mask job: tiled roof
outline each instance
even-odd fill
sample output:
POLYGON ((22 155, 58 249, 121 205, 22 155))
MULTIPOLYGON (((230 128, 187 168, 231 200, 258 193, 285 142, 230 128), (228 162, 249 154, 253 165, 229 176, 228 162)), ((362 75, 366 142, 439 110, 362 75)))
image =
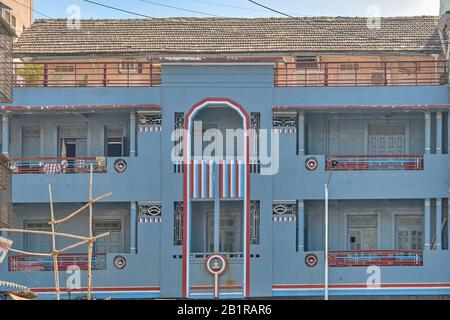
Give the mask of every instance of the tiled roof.
POLYGON ((81 20, 81 29, 71 29, 67 27, 67 19, 48 20, 37 20, 30 29, 26 30, 15 45, 15 53, 19 55, 64 55, 145 53, 160 54, 224 54, 243 53, 340 52, 441 53, 441 47, 437 27, 438 17, 421 16, 419 17, 399 17, 381 18, 381 29, 368 29, 368 18, 354 17, 315 17, 294 19, 290 18, 175 18, 153 19, 109 20, 81 20))

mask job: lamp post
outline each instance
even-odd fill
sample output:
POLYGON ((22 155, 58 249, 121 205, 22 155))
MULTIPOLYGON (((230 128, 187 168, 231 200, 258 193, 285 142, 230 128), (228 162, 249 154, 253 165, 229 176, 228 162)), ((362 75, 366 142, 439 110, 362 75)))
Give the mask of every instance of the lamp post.
POLYGON ((327 182, 325 185, 325 256, 324 279, 324 300, 329 300, 328 293, 329 281, 328 277, 329 273, 328 271, 329 267, 328 255, 329 247, 328 249, 329 237, 329 228, 328 224, 329 218, 329 186, 334 170, 338 163, 335 159, 330 162, 331 166, 331 171, 328 178, 327 182))

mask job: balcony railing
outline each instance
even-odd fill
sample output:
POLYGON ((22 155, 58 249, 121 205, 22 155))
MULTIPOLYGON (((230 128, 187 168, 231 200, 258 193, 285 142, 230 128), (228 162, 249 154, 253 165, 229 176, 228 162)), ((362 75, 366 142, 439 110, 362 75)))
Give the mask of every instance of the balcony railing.
MULTIPOLYGON (((8 270, 14 272, 21 271, 19 272, 53 271, 53 259, 50 257, 42 257, 23 255, 16 256, 10 256, 8 259, 8 270)), ((58 256, 58 271, 66 271, 69 266, 78 266, 82 270, 88 270, 88 254, 63 254, 58 256)), ((94 254, 92 258, 92 270, 106 270, 106 254, 94 254)))
POLYGON ((424 155, 328 155, 326 158, 326 171, 360 171, 383 170, 406 170, 417 171, 424 170, 424 155), (337 165, 332 169, 332 162, 337 160, 337 165))
POLYGON ((10 168, 13 174, 84 174, 89 173, 91 164, 93 165, 93 169, 95 173, 107 173, 106 157, 97 157, 95 158, 14 158, 10 160, 10 168))
POLYGON ((135 62, 131 63, 109 62, 92 62, 63 63, 59 62, 57 63, 13 63, 13 84, 17 87, 142 87, 157 86, 161 85, 161 71, 160 67, 148 62, 135 62))
POLYGON ((377 266, 423 266, 423 251, 386 250, 384 251, 334 251, 329 253, 329 267, 360 267, 376 265, 377 266))
POLYGON ((320 87, 327 86, 406 86, 443 85, 448 83, 448 72, 447 61, 439 60, 431 60, 427 61, 362 61, 340 62, 288 62, 276 65, 275 70, 275 86, 282 87, 296 87, 300 86, 307 87, 316 86, 320 87))

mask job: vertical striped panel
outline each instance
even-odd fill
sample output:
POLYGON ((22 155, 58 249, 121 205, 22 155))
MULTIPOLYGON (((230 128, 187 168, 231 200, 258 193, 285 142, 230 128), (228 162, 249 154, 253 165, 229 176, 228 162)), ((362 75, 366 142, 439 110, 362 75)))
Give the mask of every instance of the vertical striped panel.
POLYGON ((245 191, 244 187, 245 181, 245 167, 243 161, 230 160, 226 161, 221 161, 219 164, 219 172, 220 182, 219 180, 220 188, 219 193, 221 198, 243 198, 243 197, 245 191))
POLYGON ((191 193, 190 195, 192 199, 209 199, 214 198, 214 179, 215 165, 214 161, 208 160, 201 161, 199 160, 193 160, 191 163, 191 174, 190 179, 191 193))

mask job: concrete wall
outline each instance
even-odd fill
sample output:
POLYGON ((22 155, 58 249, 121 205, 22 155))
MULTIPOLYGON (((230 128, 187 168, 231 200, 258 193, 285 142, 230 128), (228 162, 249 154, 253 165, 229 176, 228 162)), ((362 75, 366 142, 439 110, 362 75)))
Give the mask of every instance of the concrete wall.
POLYGON ((10 154, 12 158, 18 158, 23 157, 22 150, 23 127, 38 127, 41 129, 40 142, 40 157, 58 157, 60 152, 61 144, 58 140, 58 128, 63 127, 78 127, 86 128, 87 134, 87 156, 105 156, 105 126, 122 127, 125 137, 130 137, 129 122, 130 114, 126 112, 116 112, 114 113, 87 113, 83 114, 79 113, 74 113, 69 116, 58 114, 53 114, 41 115, 37 114, 31 115, 14 115, 10 121, 10 136, 11 134, 10 154))
POLYGON ((368 140, 368 128, 369 124, 384 124, 397 123, 405 126, 406 130, 406 139, 407 143, 406 154, 424 154, 425 150, 425 123, 423 113, 402 113, 380 112, 378 113, 362 114, 342 113, 307 113, 306 118, 307 154, 317 155, 330 154, 336 155, 343 154, 356 154, 354 155, 368 154, 367 146, 368 140))
MULTIPOLYGON (((424 215, 424 204, 423 200, 383 200, 379 201, 375 200, 358 200, 354 201, 331 201, 329 215, 330 223, 330 250, 349 250, 348 245, 347 220, 347 215, 377 215, 377 250, 396 250, 395 233, 395 217, 398 215, 424 215)), ((305 251, 322 251, 324 248, 324 201, 305 201, 305 220, 308 227, 306 237, 308 245, 305 251)))

